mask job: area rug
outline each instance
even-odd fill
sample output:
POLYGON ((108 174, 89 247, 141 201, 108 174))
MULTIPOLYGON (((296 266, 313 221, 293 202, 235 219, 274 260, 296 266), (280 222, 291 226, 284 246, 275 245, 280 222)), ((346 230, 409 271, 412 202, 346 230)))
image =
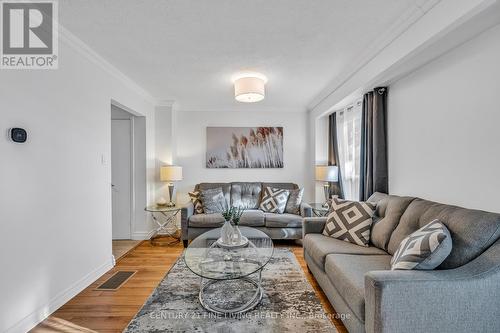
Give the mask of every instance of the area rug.
POLYGON ((244 314, 228 316, 216 315, 205 310, 200 304, 198 298, 200 278, 190 271, 181 257, 175 264, 124 331, 129 333, 134 332, 202 332, 235 333, 266 332, 337 332, 324 310, 312 287, 307 280, 293 253, 285 248, 276 248, 272 258, 262 273, 262 283, 265 293, 261 302, 256 308, 244 314))

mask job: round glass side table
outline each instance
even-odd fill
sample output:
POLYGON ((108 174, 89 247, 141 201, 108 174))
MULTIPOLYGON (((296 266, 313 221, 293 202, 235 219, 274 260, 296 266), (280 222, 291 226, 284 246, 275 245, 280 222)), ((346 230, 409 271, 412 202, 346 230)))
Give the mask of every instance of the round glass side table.
POLYGON ((316 217, 323 217, 327 216, 329 211, 329 207, 324 205, 323 203, 310 203, 309 205, 311 206, 313 214, 316 217))
POLYGON ((178 229, 176 223, 176 218, 182 208, 176 207, 172 207, 153 205, 145 208, 145 211, 151 213, 152 219, 157 224, 157 228, 154 232, 150 239, 151 244, 156 245, 162 245, 163 243, 158 241, 159 238, 167 237, 173 239, 170 241, 165 243, 165 245, 171 245, 179 242, 181 237, 178 229))

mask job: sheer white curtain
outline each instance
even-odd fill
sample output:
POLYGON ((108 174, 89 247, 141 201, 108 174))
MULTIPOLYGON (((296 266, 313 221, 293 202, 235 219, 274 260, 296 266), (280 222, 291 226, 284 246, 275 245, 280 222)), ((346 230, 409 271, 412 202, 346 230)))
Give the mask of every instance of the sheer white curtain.
POLYGON ((360 158, 361 136, 361 127, 362 105, 360 101, 352 106, 337 112, 337 130, 339 161, 341 172, 341 179, 343 187, 345 199, 352 200, 359 200, 360 177, 360 158))

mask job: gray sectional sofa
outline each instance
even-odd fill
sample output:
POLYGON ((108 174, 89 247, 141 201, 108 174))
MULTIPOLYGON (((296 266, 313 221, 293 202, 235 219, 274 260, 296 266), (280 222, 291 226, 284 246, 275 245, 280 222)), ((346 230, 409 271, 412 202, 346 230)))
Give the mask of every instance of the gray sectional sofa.
MULTIPOLYGON (((298 189, 298 185, 293 183, 272 183, 250 182, 234 182, 230 183, 201 183, 196 185, 194 191, 199 191, 216 188, 222 188, 227 204, 231 206, 241 207, 246 209, 241 218, 240 225, 254 227, 262 231, 273 239, 298 239, 302 238, 302 227, 303 217, 312 217, 312 211, 310 206, 305 203, 301 203, 300 211, 302 215, 290 214, 286 213, 282 214, 267 213, 258 209, 261 199, 261 193, 265 187, 270 187, 293 190, 298 189)), ((185 248, 189 241, 203 233, 214 228, 220 227, 224 224, 224 219, 221 214, 194 214, 194 207, 191 202, 182 207, 181 213, 181 220, 182 238, 185 248)))
POLYGON ((401 197, 376 193, 368 200, 378 204, 372 230, 371 247, 363 247, 321 235, 327 218, 304 219, 304 255, 308 266, 337 312, 344 315, 342 320, 350 332, 500 332, 500 214, 462 208, 411 197, 401 197), (390 261, 401 240, 434 219, 438 219, 448 227, 452 237, 453 246, 450 256, 434 271, 390 271, 390 261))

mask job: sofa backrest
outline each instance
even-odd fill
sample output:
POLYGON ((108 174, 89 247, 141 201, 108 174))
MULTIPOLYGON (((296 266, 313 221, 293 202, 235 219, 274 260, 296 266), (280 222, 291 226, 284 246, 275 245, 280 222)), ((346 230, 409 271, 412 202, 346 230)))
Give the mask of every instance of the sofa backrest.
POLYGON ((398 225, 402 216, 411 202, 416 198, 414 197, 403 197, 384 194, 376 192, 366 201, 376 204, 376 210, 373 219, 373 224, 371 229, 370 242, 376 247, 387 251, 390 238, 393 232, 398 225))
POLYGON ((262 187, 262 185, 260 182, 232 182, 231 185, 231 205, 236 207, 248 209, 258 209, 259 207, 262 187))
POLYGON ((258 209, 261 200, 262 190, 266 187, 271 187, 285 189, 299 189, 298 185, 293 183, 273 183, 251 182, 233 182, 231 183, 200 183, 195 186, 195 191, 199 191, 216 188, 222 188, 227 204, 230 205, 247 209, 258 209))
POLYGON ((450 254, 437 269, 451 269, 456 268, 465 264, 477 257, 496 241, 500 236, 500 214, 486 212, 442 204, 417 198, 410 203, 402 215, 399 223, 391 235, 388 247, 388 251, 391 255, 394 254, 401 241, 410 234, 435 219, 439 219, 449 229, 452 239, 452 250, 450 254))

